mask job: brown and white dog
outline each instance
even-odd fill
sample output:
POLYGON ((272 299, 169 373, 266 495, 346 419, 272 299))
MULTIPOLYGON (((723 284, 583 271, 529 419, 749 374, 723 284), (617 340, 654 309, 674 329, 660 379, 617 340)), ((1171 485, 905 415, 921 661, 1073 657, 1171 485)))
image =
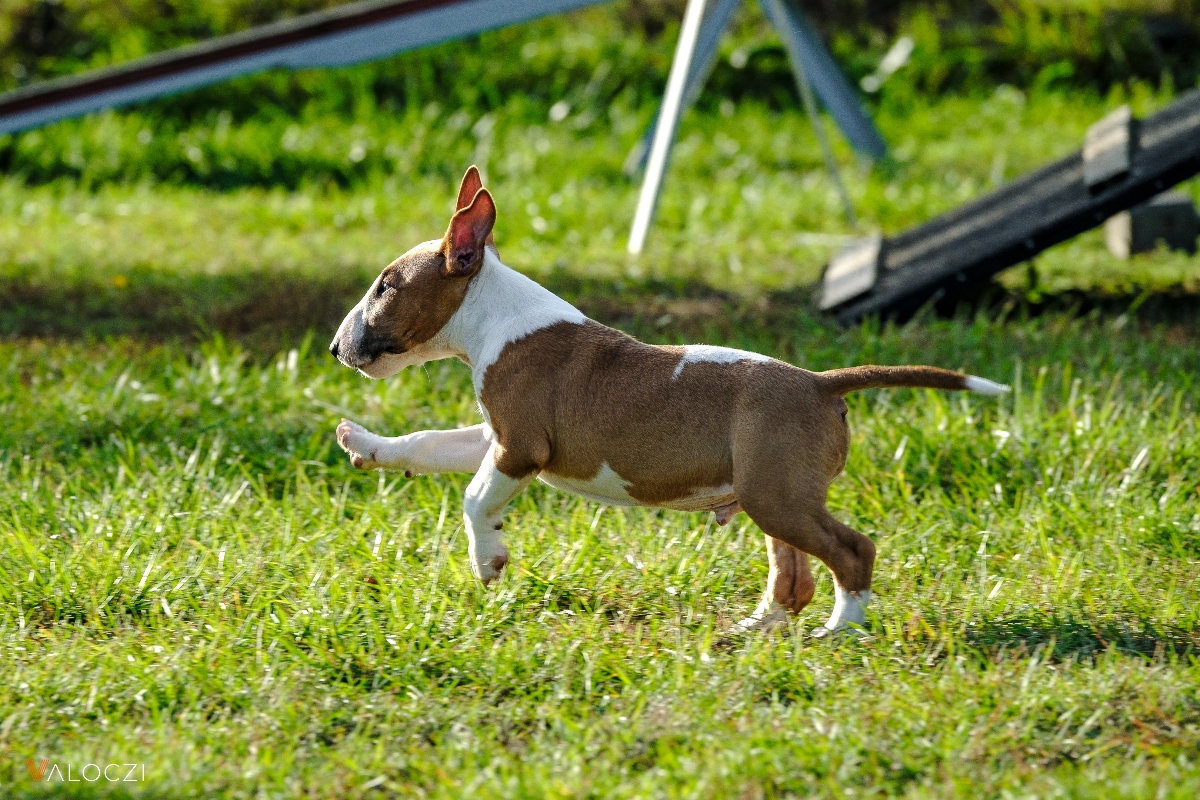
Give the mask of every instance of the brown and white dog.
POLYGON ((827 564, 835 579, 835 608, 818 635, 864 623, 876 550, 870 539, 835 519, 825 507, 828 487, 845 465, 849 441, 844 394, 874 387, 924 387, 998 395, 1008 388, 984 379, 926 366, 864 366, 813 373, 756 353, 705 345, 653 347, 598 323, 538 284, 501 263, 491 237, 497 211, 474 166, 462 180, 455 214, 444 237, 419 244, 387 266, 341 325, 329 349, 342 363, 372 378, 386 378, 406 367, 454 355, 470 366, 483 424, 457 430, 417 432, 394 438, 381 437, 343 419, 336 437, 357 468, 403 470, 406 474, 474 472, 463 500, 472 571, 485 584, 497 578, 509 557, 500 535, 505 506, 534 479, 604 503, 714 512, 721 525, 742 510, 766 533, 770 569, 765 596, 740 629, 771 627, 809 604, 815 589, 808 554, 827 564))

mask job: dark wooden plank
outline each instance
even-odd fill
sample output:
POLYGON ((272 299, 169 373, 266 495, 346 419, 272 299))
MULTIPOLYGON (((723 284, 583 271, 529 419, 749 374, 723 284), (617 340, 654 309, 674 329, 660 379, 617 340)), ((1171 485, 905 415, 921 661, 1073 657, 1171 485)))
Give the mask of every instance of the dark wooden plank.
POLYGON ((1000 271, 1025 261, 1048 248, 1104 223, 1110 216, 1145 201, 1200 172, 1200 89, 1183 95, 1165 109, 1138 123, 1131 170, 1092 191, 1085 184, 1082 152, 1075 153, 1028 174, 988 194, 917 227, 885 239, 882 248, 882 267, 872 290, 829 309, 842 324, 851 324, 871 315, 903 320, 929 301, 966 294, 1000 271))

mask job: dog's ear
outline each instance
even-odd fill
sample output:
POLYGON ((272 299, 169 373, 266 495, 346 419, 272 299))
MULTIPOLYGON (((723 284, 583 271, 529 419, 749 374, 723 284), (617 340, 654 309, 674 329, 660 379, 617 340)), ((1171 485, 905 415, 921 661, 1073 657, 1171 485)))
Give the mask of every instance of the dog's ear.
POLYGON ((478 191, 483 188, 482 180, 477 166, 471 165, 466 172, 461 182, 456 203, 456 212, 462 210, 470 205, 478 191))
MULTIPOLYGON (((469 206, 479 191, 484 188, 479 170, 476 165, 471 165, 466 172, 461 182, 456 203, 456 212, 460 211, 469 206)), ((485 243, 495 248, 493 236, 490 231, 485 243)))
POLYGON ((469 205, 457 211, 451 221, 444 240, 443 249, 446 255, 446 268, 448 276, 466 276, 475 272, 482 265, 485 247, 490 238, 496 218, 496 208, 489 192, 482 188, 477 191, 469 205))

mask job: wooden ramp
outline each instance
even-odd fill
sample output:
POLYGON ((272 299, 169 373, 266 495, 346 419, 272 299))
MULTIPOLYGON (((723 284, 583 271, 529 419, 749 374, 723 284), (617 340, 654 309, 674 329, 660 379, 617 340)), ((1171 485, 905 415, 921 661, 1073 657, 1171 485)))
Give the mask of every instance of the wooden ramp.
POLYGON ((823 276, 817 304, 843 324, 852 324, 872 315, 903 321, 926 303, 961 296, 979 287, 996 273, 1023 262, 1050 247, 1104 223, 1109 217, 1139 204, 1200 172, 1200 89, 1186 93, 1163 110, 1143 120, 1133 119, 1124 108, 1093 125, 1083 149, 1022 177, 985 196, 898 235, 857 242, 830 262, 823 276))

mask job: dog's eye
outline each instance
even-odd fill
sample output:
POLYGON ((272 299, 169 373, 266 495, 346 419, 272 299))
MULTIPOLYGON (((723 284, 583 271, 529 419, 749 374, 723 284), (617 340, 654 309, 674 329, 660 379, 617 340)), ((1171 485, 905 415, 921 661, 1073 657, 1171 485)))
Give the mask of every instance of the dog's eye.
POLYGON ((381 296, 385 293, 390 290, 394 290, 396 287, 385 280, 381 280, 379 284, 377 294, 381 296))

